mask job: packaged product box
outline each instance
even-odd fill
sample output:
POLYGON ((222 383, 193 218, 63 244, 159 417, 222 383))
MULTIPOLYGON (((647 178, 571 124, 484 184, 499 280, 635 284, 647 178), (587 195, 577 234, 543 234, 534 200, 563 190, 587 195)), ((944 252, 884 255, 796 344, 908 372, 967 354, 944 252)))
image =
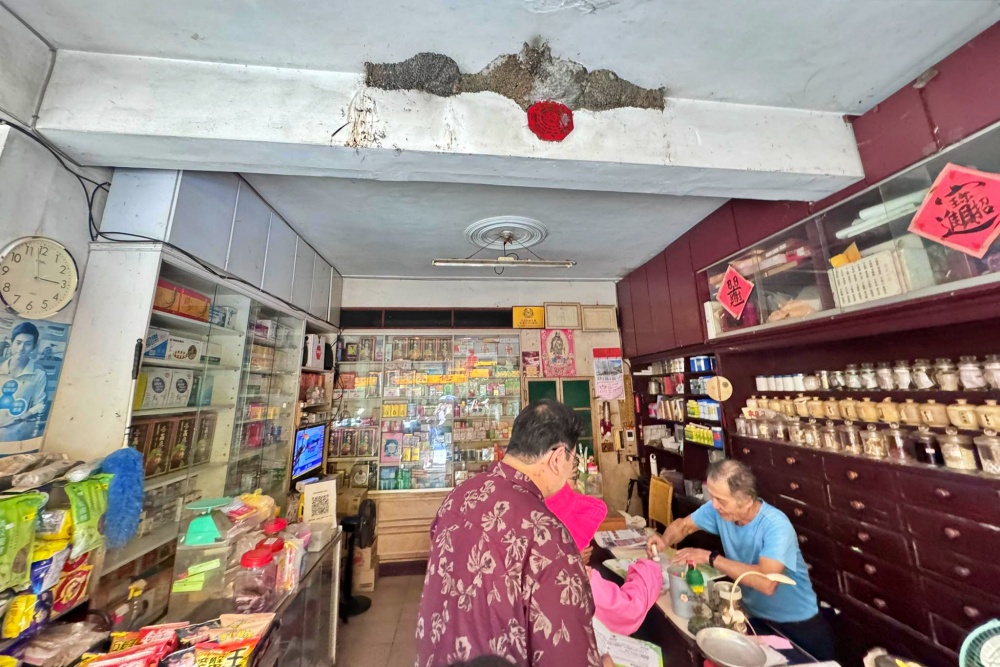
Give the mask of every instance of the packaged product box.
POLYGON ((370 547, 364 548, 355 547, 353 554, 353 564, 355 573, 361 570, 371 569, 377 554, 377 538, 370 547))
POLYGON ((173 373, 170 369, 156 368, 147 368, 140 373, 144 378, 141 383, 144 388, 141 410, 171 407, 168 402, 173 380, 173 373))
POLYGON ((376 582, 378 577, 378 557, 372 559, 372 567, 362 570, 354 569, 353 575, 352 594, 359 594, 372 593, 375 589, 376 582))
POLYGON ((144 345, 145 348, 144 357, 148 358, 161 359, 167 358, 167 350, 170 338, 170 333, 164 329, 150 328, 147 332, 144 345))
POLYGON ((199 465, 210 461, 217 420, 217 414, 213 412, 204 412, 199 415, 196 432, 196 436, 192 461, 193 465, 199 465))
POLYGON ((174 284, 164 279, 158 279, 154 300, 153 309, 171 313, 177 313, 181 288, 174 284))
POLYGON ((188 404, 189 407, 201 407, 210 406, 212 401, 214 381, 212 375, 195 373, 193 377, 192 387, 188 404))
POLYGON ((168 456, 172 447, 176 418, 164 418, 153 421, 152 434, 147 449, 144 453, 144 464, 146 478, 168 472, 168 456))
POLYGON ((209 315, 211 304, 211 299, 207 296, 194 290, 187 288, 179 288, 179 295, 177 313, 179 315, 206 322, 209 320, 209 315))
POLYGON ((132 404, 132 410, 136 411, 141 409, 144 401, 148 378, 145 371, 140 371, 137 376, 136 381, 135 391, 132 404))
POLYGON ((166 359, 173 361, 195 364, 200 362, 204 345, 202 341, 175 336, 171 336, 168 341, 166 352, 166 359))
POLYGON ((367 498, 368 493, 368 489, 354 488, 349 488, 337 493, 337 517, 352 516, 356 516, 360 509, 360 505, 363 500, 367 498))
POLYGON ((187 465, 189 457, 189 453, 193 445, 196 428, 197 420, 196 416, 183 417, 178 419, 173 441, 173 446, 170 453, 168 465, 169 472, 180 469, 187 465))
POLYGON ((194 380, 194 372, 189 370, 173 370, 171 380, 170 387, 166 399, 166 403, 163 407, 173 408, 174 407, 187 407, 191 396, 192 387, 194 380))
POLYGON ((129 446, 141 453, 145 453, 152 434, 152 421, 148 419, 133 419, 129 432, 129 446))

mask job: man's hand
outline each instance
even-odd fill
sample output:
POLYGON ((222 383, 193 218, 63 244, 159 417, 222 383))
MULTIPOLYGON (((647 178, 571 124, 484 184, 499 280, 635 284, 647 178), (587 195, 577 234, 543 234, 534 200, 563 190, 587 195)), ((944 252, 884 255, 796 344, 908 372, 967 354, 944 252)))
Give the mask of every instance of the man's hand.
POLYGON ((710 551, 702 549, 690 548, 685 548, 678 551, 673 558, 670 559, 670 564, 685 563, 692 560, 695 565, 708 564, 710 555, 710 551))
POLYGON ((654 558, 653 547, 655 546, 657 550, 657 554, 662 553, 669 547, 663 537, 657 534, 654 534, 647 539, 647 554, 650 558, 654 558))
POLYGON ((606 654, 602 658, 602 667, 616 667, 610 655, 606 654))

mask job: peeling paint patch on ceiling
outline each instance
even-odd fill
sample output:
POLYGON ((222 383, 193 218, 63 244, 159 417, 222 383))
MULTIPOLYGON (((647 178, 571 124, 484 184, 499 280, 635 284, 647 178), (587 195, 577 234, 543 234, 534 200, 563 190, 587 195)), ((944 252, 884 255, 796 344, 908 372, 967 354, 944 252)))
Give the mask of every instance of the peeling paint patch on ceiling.
POLYGON ((597 11, 611 6, 617 4, 619 0, 523 0, 527 10, 534 13, 544 14, 567 10, 576 10, 586 13, 593 13, 597 11))
POLYGON ((605 69, 592 71, 574 61, 553 56, 547 43, 535 48, 525 43, 520 53, 501 55, 478 73, 463 74, 454 60, 446 55, 431 53, 420 53, 400 63, 365 63, 366 86, 388 90, 417 90, 440 96, 449 96, 464 93, 491 91, 507 97, 525 109, 535 102, 546 100, 558 101, 573 109, 599 111, 627 107, 663 110, 666 90, 642 88, 605 69))

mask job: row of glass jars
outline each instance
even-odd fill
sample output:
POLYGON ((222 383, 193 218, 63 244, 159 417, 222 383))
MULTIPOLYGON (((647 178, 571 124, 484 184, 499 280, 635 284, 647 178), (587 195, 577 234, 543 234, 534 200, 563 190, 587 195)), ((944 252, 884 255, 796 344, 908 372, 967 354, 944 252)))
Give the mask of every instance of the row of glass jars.
POLYGON ((947 358, 938 358, 932 363, 927 359, 916 359, 912 364, 907 361, 855 364, 848 365, 846 370, 820 370, 810 375, 801 373, 777 376, 756 376, 757 391, 874 390, 926 390, 939 389, 947 391, 1000 389, 1000 355, 986 355, 982 363, 974 356, 962 356, 957 365, 947 358))
POLYGON ((795 398, 761 397, 752 396, 745 402, 750 414, 767 411, 775 415, 793 417, 891 423, 896 422, 914 426, 923 425, 940 428, 951 426, 962 429, 987 429, 1000 430, 1000 407, 996 400, 988 399, 981 405, 968 404, 967 399, 958 399, 952 404, 937 403, 934 399, 919 403, 911 398, 899 403, 887 398, 882 401, 874 401, 867 397, 858 400, 850 397, 824 399, 800 395, 795 398))
POLYGON ((992 429, 975 438, 959 434, 955 428, 948 428, 945 434, 932 433, 927 426, 921 426, 917 431, 901 428, 898 423, 891 423, 888 428, 880 428, 873 423, 861 428, 850 420, 838 426, 829 420, 822 427, 812 418, 808 422, 780 417, 773 419, 756 420, 741 417, 736 419, 737 434, 747 437, 789 443, 801 446, 903 463, 923 463, 970 471, 981 470, 991 475, 1000 476, 1000 438, 992 429))

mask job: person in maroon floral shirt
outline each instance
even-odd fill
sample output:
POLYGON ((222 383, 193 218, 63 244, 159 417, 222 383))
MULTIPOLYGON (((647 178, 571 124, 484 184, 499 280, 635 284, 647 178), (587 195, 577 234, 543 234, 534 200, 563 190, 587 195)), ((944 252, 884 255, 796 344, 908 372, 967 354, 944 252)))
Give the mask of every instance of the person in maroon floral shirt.
POLYGON ((431 529, 432 543, 416 629, 417 655, 416 667, 439 667, 492 654, 524 667, 600 667, 603 663, 598 653, 592 626, 594 604, 581 555, 562 523, 547 508, 543 499, 562 489, 576 470, 575 446, 583 429, 577 415, 565 405, 546 399, 528 405, 516 418, 505 458, 453 490, 442 504, 431 529))

